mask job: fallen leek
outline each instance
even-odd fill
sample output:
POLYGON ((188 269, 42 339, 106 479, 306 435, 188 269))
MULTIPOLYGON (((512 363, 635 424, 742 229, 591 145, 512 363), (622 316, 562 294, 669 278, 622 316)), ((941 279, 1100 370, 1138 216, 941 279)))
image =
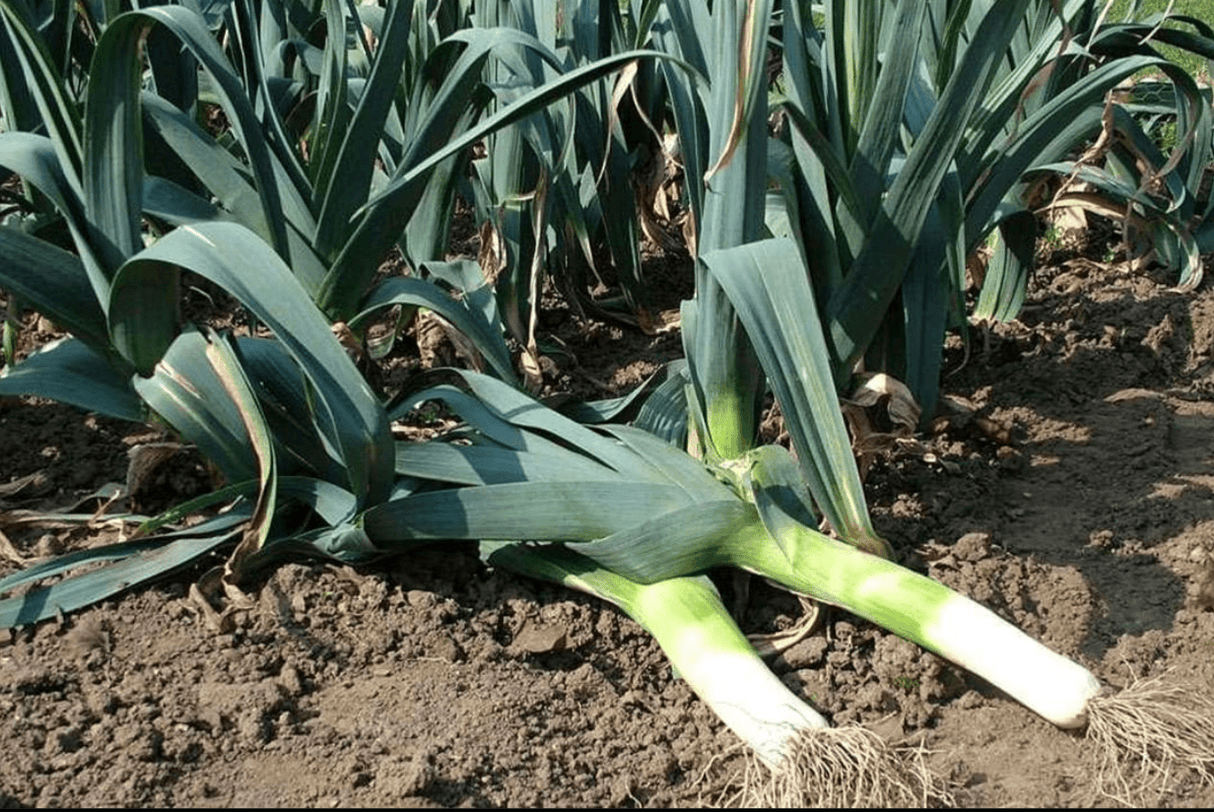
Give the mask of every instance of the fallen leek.
POLYGON ((1151 793, 1162 792, 1172 777, 1187 770, 1205 783, 1214 782, 1214 703, 1207 693, 1148 679, 1117 693, 1105 688, 1089 670, 1043 645, 985 607, 931 579, 827 537, 784 516, 780 546, 773 543, 743 546, 738 564, 794 589, 838 606, 870 620, 980 676, 1061 729, 1084 728, 1094 759, 1097 788, 1120 802, 1137 805, 1150 799, 1151 793))
POLYGON ((931 775, 916 752, 901 752, 864 727, 834 728, 818 713, 794 694, 764 663, 730 617, 712 583, 704 576, 673 578, 646 585, 621 577, 564 546, 493 543, 481 552, 491 564, 532 576, 555 581, 616 604, 654 636, 677 672, 726 725, 747 744, 772 775, 772 781, 748 779, 741 796, 747 806, 909 807, 949 800, 945 783, 931 775))
MULTIPOLYGON (((987 609, 935 581, 813 530, 812 502, 797 462, 781 447, 765 446, 730 464, 711 468, 644 432, 619 425, 593 430, 573 423, 495 380, 467 372, 459 373, 478 401, 447 385, 416 393, 405 405, 442 398, 471 424, 444 441, 397 445, 396 473, 426 476, 433 485, 381 504, 363 514, 362 528, 375 545, 385 550, 424 541, 459 538, 527 543, 494 547, 489 562, 580 589, 615 603, 654 634, 679 672, 774 772, 768 788, 794 787, 782 801, 811 803, 840 798, 817 785, 825 772, 855 783, 848 766, 863 759, 854 743, 828 747, 811 763, 829 766, 807 779, 797 754, 829 740, 800 704, 790 704, 784 686, 760 692, 754 686, 778 683, 756 659, 750 666, 723 666, 755 656, 733 623, 687 580, 716 567, 731 566, 759 574, 792 590, 844 608, 962 666, 1062 728, 1087 727, 1101 787, 1116 799, 1135 800, 1187 767, 1204 780, 1214 779, 1214 704, 1202 694, 1148 684, 1112 695, 1082 666, 1046 648, 987 609), (770 702, 796 708, 803 728, 782 712, 754 710, 770 702), (746 729, 745 717, 776 719, 763 735, 746 729), (780 743, 779 725, 797 733, 780 743)), ((881 757, 878 770, 897 775, 908 768, 881 757)), ((922 777, 919 787, 935 785, 922 777)))
POLYGON ((1214 782, 1214 701, 1204 692, 1147 680, 1117 694, 1108 689, 1085 667, 1049 649, 990 610, 942 584, 885 559, 826 536, 789 515, 806 497, 796 464, 780 447, 768 446, 750 453, 735 480, 750 504, 736 506, 727 534, 674 548, 642 545, 623 534, 576 546, 579 551, 629 578, 664 578, 720 566, 732 566, 758 574, 793 591, 845 609, 935 653, 981 677, 1056 726, 1066 729, 1084 729, 1092 745, 1098 789, 1121 802, 1140 802, 1164 788, 1173 775, 1187 768, 1203 781, 1214 782))

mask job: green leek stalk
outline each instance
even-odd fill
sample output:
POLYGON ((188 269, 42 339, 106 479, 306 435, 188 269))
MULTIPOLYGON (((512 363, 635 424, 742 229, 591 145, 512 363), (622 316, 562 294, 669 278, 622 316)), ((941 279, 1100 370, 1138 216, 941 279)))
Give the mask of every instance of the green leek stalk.
MULTIPOLYGON (((704 165, 688 166, 687 183, 703 184, 701 207, 695 210, 696 242, 695 298, 686 304, 695 309, 695 317, 684 322, 683 342, 697 398, 705 418, 704 448, 691 450, 699 457, 702 450, 726 459, 742 456, 756 445, 764 389, 763 373, 753 347, 727 294, 700 260, 708 252, 761 240, 766 232, 764 218, 767 183, 768 144, 765 45, 774 3, 770 0, 752 0, 746 3, 722 4, 711 8, 715 58, 709 60, 710 88, 702 101, 708 126, 708 142, 704 165)), ((680 131, 681 139, 691 134, 680 131)))
POLYGON ((746 805, 817 806, 915 806, 949 797, 941 781, 930 774, 914 751, 910 756, 892 748, 873 732, 862 728, 830 728, 828 721, 794 694, 764 663, 729 615, 712 583, 704 576, 676 577, 644 585, 614 573, 563 545, 535 545, 499 542, 483 544, 494 549, 486 558, 493 565, 574 588, 617 605, 653 635, 680 676, 771 772, 771 781, 744 786, 742 800, 746 805))
POLYGON ((1064 729, 1085 726, 1089 701, 1101 692, 1101 684, 1086 668, 1051 650, 983 606, 939 582, 835 540, 790 519, 782 529, 779 547, 769 539, 737 544, 736 564, 796 591, 843 608, 933 652, 990 682, 1047 720, 1064 729))

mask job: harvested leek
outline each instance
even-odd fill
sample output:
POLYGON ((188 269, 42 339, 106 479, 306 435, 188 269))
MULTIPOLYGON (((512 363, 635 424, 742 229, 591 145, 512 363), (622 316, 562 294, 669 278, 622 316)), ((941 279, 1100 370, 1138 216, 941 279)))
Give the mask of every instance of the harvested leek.
MULTIPOLYGON (((684 678, 774 771, 773 787, 789 785, 798 759, 770 733, 747 732, 744 717, 785 719, 781 712, 752 710, 750 703, 788 703, 787 691, 757 692, 750 683, 777 683, 758 662, 744 685, 720 676, 731 671, 720 664, 755 656, 729 618, 711 620, 706 596, 694 593, 687 578, 724 565, 743 569, 864 617, 972 671, 1061 728, 1086 727, 1102 766, 1097 767, 1104 790, 1126 800, 1132 784, 1148 790, 1186 767, 1205 780, 1214 777, 1214 714, 1200 693, 1134 689, 1110 697, 1087 669, 1053 652, 975 602, 930 579, 812 530, 811 500, 798 465, 784 449, 766 445, 731 465, 711 468, 640 430, 615 426, 596 431, 573 423, 496 381, 470 373, 460 374, 479 399, 475 404, 452 387, 436 387, 413 396, 412 402, 441 397, 473 424, 445 441, 397 446, 396 472, 461 487, 420 490, 370 509, 363 515, 362 528, 377 547, 390 548, 419 541, 458 538, 538 543, 494 547, 489 562, 588 591, 620 606, 654 634, 684 678), (1177 710, 1186 704, 1208 710, 1186 716, 1177 710), (733 660, 712 653, 730 650, 733 660)), ((803 780, 793 797, 811 803, 839 797, 814 786, 803 780)), ((853 741, 836 766, 861 758, 853 741)), ((933 781, 921 776, 918 792, 922 801, 933 781)), ((883 758, 887 773, 908 770, 883 758)))
POLYGON ((1094 756, 1098 788, 1121 802, 1137 805, 1164 788, 1170 776, 1188 769, 1204 782, 1214 781, 1214 702, 1204 693, 1154 680, 1144 681, 1116 694, 1104 687, 1090 671, 1067 657, 1057 654, 984 607, 940 583, 826 537, 789 519, 783 529, 783 552, 773 544, 753 546, 742 554, 751 561, 737 563, 797 590, 852 611, 953 662, 988 681, 1042 717, 1064 729, 1084 728, 1094 756))
MULTIPOLYGON (((781 448, 770 446, 752 452, 740 478, 756 511, 734 524, 734 536, 724 543, 706 544, 675 556, 643 556, 646 571, 669 575, 694 557, 704 567, 730 565, 759 574, 790 589, 851 611, 961 666, 989 682, 1052 723, 1064 729, 1084 728, 1093 745, 1098 788, 1120 802, 1141 802, 1164 788, 1172 776, 1187 769, 1206 782, 1214 781, 1214 703, 1205 692, 1164 685, 1158 680, 1144 681, 1116 694, 1102 686, 1092 673, 1071 659, 1057 654, 983 606, 936 581, 824 535, 789 516, 784 508, 800 486, 797 467, 781 448)), ((577 547, 596 559, 619 562, 627 559, 624 548, 609 539, 577 547)), ((619 569, 632 575, 627 564, 619 569)))
POLYGON ((731 619, 712 583, 704 576, 672 578, 644 586, 615 574, 562 545, 490 544, 487 560, 494 565, 558 582, 616 604, 654 636, 675 668, 701 700, 744 742, 771 772, 775 780, 747 782, 741 799, 748 805, 890 807, 918 806, 950 799, 943 781, 929 773, 917 751, 901 752, 864 727, 835 728, 783 684, 764 663, 731 619))

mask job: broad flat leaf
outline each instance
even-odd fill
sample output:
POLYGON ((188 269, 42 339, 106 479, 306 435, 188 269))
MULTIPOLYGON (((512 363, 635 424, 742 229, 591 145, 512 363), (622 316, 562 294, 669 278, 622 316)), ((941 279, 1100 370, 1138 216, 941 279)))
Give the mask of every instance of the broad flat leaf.
POLYGON ((372 318, 381 311, 396 304, 403 304, 424 307, 443 317, 472 342, 476 348, 487 360, 499 377, 510 382, 518 381, 499 325, 495 325, 485 319, 482 311, 473 310, 432 283, 417 278, 393 276, 378 284, 360 305, 361 310, 351 321, 351 326, 356 327, 363 320, 372 318))
POLYGON ((363 517, 363 527, 374 543, 385 549, 440 539, 595 540, 635 525, 639 517, 662 515, 690 504, 682 488, 646 482, 593 482, 526 482, 451 489, 420 494, 383 503, 368 510, 363 517))
POLYGON ((104 313, 99 305, 84 266, 75 255, 9 226, 0 226, 0 287, 12 293, 79 339, 101 353, 108 349, 109 339, 104 313))
POLYGON ((164 5, 128 12, 112 20, 98 44, 90 74, 89 104, 86 108, 88 171, 84 181, 86 208, 91 218, 96 218, 102 234, 110 241, 117 260, 110 263, 113 270, 142 245, 139 233, 140 196, 142 192, 141 123, 139 114, 141 63, 137 45, 153 25, 163 26, 208 71, 220 101, 247 156, 258 190, 274 247, 283 257, 290 257, 285 220, 281 215, 283 204, 269 148, 247 94, 202 18, 185 6, 164 5))
MULTIPOLYGON (((8 45, 0 47, 0 110, 4 110, 6 118, 10 120, 9 129, 15 131, 33 131, 40 126, 42 117, 33 94, 25 81, 6 80, 6 77, 24 77, 23 59, 19 46, 12 42, 12 32, 7 28, 8 24, 0 16, 0 38, 7 38, 8 45)), ((13 6, 7 10, 20 12, 20 6, 13 6)))
POLYGON ((589 558, 611 572, 639 583, 647 584, 675 577, 699 574, 713 568, 734 563, 731 551, 732 545, 754 543, 764 531, 754 507, 738 498, 700 503, 659 515, 639 514, 634 525, 596 541, 567 544, 569 549, 589 558))
POLYGON ((1139 72, 1160 65, 1160 59, 1146 56, 1127 56, 1105 64, 1085 76, 1082 81, 1063 89, 1019 125, 1012 142, 1001 146, 997 156, 985 156, 981 163, 959 160, 963 185, 971 186, 980 176, 984 181, 972 192, 967 208, 966 229, 972 247, 988 233, 1007 193, 1031 166, 1062 160, 1075 145, 1099 132, 1105 94, 1123 80, 1139 72))
MULTIPOLYGON (((682 488, 690 498, 700 501, 708 501, 725 498, 734 494, 701 462, 680 449, 674 447, 646 431, 629 426, 617 425, 606 425, 602 430, 622 443, 651 469, 661 474, 665 480, 682 488)), ((642 470, 638 464, 631 467, 628 473, 634 476, 642 470)))
POLYGON ((68 94, 65 83, 56 68, 54 58, 46 51, 45 42, 30 22, 11 4, 0 1, 0 18, 5 36, 5 58, 0 64, 7 70, 18 65, 28 93, 32 98, 40 115, 40 125, 45 127, 51 143, 76 198, 82 195, 80 176, 83 161, 82 128, 77 101, 68 94))
MULTIPOLYGON (((342 183, 347 179, 334 175, 342 140, 349 136, 351 115, 349 102, 351 78, 348 47, 346 3, 341 0, 329 0, 320 4, 325 28, 325 45, 322 58, 322 66, 317 78, 309 145, 311 159, 307 167, 317 202, 324 201, 327 190, 333 182, 342 183)), ((318 225, 318 246, 322 257, 332 258, 328 248, 329 241, 323 234, 323 219, 318 225)), ((369 168, 373 147, 365 149, 359 157, 369 168)), ((393 5, 393 16, 405 17, 404 24, 408 24, 407 15, 395 14, 400 2, 393 5)), ((381 95, 380 103, 391 103, 391 94, 381 95)), ((351 179, 357 186, 358 174, 351 179)))
POLYGON ((237 339, 237 349, 243 366, 258 396, 262 411, 276 445, 277 463, 283 479, 294 473, 305 472, 330 483, 344 480, 344 470, 340 460, 323 438, 313 418, 312 397, 306 377, 296 361, 281 343, 272 339, 241 337, 237 339))
POLYGON ((974 319, 993 319, 1006 322, 1018 314, 1025 298, 1029 274, 1032 268, 1038 232, 1037 219, 1031 212, 1021 211, 1003 219, 994 235, 994 252, 987 266, 985 276, 973 314, 974 319))
POLYGON ((637 427, 653 434, 676 448, 686 448, 688 429, 688 404, 686 391, 690 380, 685 361, 680 360, 671 363, 667 379, 646 399, 633 423, 637 427))
POLYGON ((150 176, 144 178, 142 202, 144 214, 173 226, 199 222, 232 219, 230 215, 222 211, 210 201, 171 181, 160 177, 150 176))
MULTIPOLYGON (((872 223, 886 185, 886 173, 900 139, 904 106, 916 63, 927 4, 918 0, 901 0, 883 25, 880 20, 862 20, 859 26, 863 33, 871 36, 879 33, 883 41, 866 43, 871 47, 859 51, 849 63, 857 62, 869 71, 879 70, 870 93, 865 93, 867 108, 863 117, 855 122, 859 135, 848 170, 858 200, 863 207, 862 223, 872 223), (886 52, 879 55, 877 50, 883 44, 886 52)), ((875 9, 877 3, 846 3, 847 8, 875 9)), ((852 27, 846 32, 854 40, 861 39, 852 27)))
POLYGON ((983 18, 961 61, 887 194, 879 214, 842 285, 832 293, 825 315, 837 369, 849 370, 866 350, 899 286, 930 208, 965 132, 956 122, 966 121, 981 99, 1014 32, 1028 0, 1006 0, 983 18))
POLYGON ((270 538, 271 522, 277 503, 278 475, 273 441, 256 396, 233 348, 234 341, 230 337, 226 339, 208 329, 205 337, 207 342, 204 349, 207 360, 240 416, 257 464, 259 485, 253 513, 244 529, 242 538, 224 565, 224 582, 236 586, 244 581, 254 565, 249 559, 265 548, 270 538))
POLYGON ((0 166, 4 166, 20 175, 53 203, 65 220, 93 290, 95 300, 102 303, 108 298, 109 276, 95 257, 92 248, 90 231, 81 200, 77 182, 64 171, 61 157, 56 157, 55 144, 47 137, 29 133, 8 132, 0 134, 0 166))
POLYGON ((245 166, 227 150, 223 148, 190 117, 166 102, 153 95, 144 93, 141 98, 144 120, 215 198, 219 206, 240 222, 270 242, 273 235, 260 197, 245 166))
MULTIPOLYGON (((575 402, 557 407, 562 414, 582 424, 596 424, 612 422, 628 422, 628 416, 635 411, 639 414, 653 399, 657 391, 674 376, 679 376, 678 391, 681 393, 686 380, 681 377, 687 363, 680 359, 661 368, 627 394, 619 397, 592 401, 575 402)), ((647 430, 647 426, 638 426, 647 430)))
MULTIPOLYGON (((354 112, 330 138, 331 159, 316 169, 315 193, 319 203, 319 215, 315 245, 318 254, 323 257, 334 255, 347 235, 352 214, 369 198, 375 151, 393 102, 404 61, 408 55, 412 3, 402 0, 395 0, 389 4, 376 48, 371 73, 354 112)), ((332 27, 328 50, 345 52, 345 41, 335 46, 332 27)), ((328 115, 323 122, 329 126, 336 126, 339 119, 328 115)), ((343 88, 338 90, 340 104, 344 107, 346 102, 343 88)))
POLYGON ((330 525, 336 525, 352 519, 357 508, 357 501, 352 493, 329 482, 309 477, 281 476, 278 482, 278 490, 281 498, 294 500, 305 504, 330 525))
POLYGON ((143 404, 125 375, 111 365, 110 360, 82 341, 70 337, 47 343, 15 366, 7 367, 0 372, 0 395, 29 395, 51 399, 90 411, 140 423, 144 418, 143 404))
POLYGON ((95 548, 55 559, 42 568, 30 568, 0 582, 0 592, 62 572, 85 563, 108 562, 105 566, 76 575, 70 575, 49 586, 32 589, 22 595, 0 600, 0 628, 32 624, 93 604, 165 576, 190 565, 219 547, 231 543, 240 530, 238 525, 247 517, 234 512, 195 528, 185 537, 163 537, 95 548))
POLYGON ((132 376, 133 386, 146 403, 188 441, 196 445, 204 456, 221 471, 228 482, 240 482, 257 478, 257 461, 251 450, 251 441, 238 411, 206 356, 206 339, 197 330, 189 329, 178 335, 149 377, 132 376))
POLYGON ((637 456, 624 448, 617 442, 571 420, 539 403, 505 383, 489 376, 461 370, 454 370, 477 396, 515 426, 545 433, 621 472, 636 469, 637 456))
POLYGON ((485 485, 515 482, 627 481, 622 474, 530 432, 521 432, 522 449, 514 449, 484 442, 470 445, 443 442, 397 443, 396 473, 460 485, 485 485))
POLYGON ((94 247, 107 273, 114 273, 125 259, 135 254, 142 246, 141 226, 143 161, 139 98, 142 73, 142 46, 153 21, 133 15, 117 19, 108 26, 98 43, 90 69, 84 120, 83 200, 89 224, 95 229, 94 247))
POLYGON ((340 456, 347 472, 350 489, 362 500, 376 502, 386 497, 392 478, 392 443, 386 413, 310 298, 279 257, 252 232, 236 224, 210 223, 180 227, 148 248, 130 262, 165 262, 199 273, 232 294, 275 334, 305 372, 316 396, 314 407, 320 430, 340 456))
POLYGON ((113 278, 107 308, 111 342, 117 351, 142 375, 150 375, 153 368, 167 350, 177 333, 179 324, 179 270, 173 263, 152 260, 144 253, 119 267, 113 278))
POLYGON ((847 430, 838 406, 828 350, 799 250, 790 240, 768 240, 708 254, 701 261, 728 295, 744 325, 783 412, 785 422, 814 499, 835 529, 852 543, 866 545, 877 536, 872 529, 847 430))

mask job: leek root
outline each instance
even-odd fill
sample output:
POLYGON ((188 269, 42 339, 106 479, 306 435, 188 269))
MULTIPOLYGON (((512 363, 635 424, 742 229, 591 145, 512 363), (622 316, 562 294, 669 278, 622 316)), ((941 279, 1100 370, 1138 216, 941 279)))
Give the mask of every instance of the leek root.
POLYGON ((1088 704, 1087 740, 1092 745, 1098 789, 1110 798, 1130 806, 1159 804, 1157 796, 1165 792, 1169 777, 1187 770, 1204 783, 1214 783, 1214 700, 1189 686, 1165 683, 1161 676, 1137 681, 1119 693, 1095 697, 1088 704))
POLYGON ((952 805, 953 799, 946 781, 932 772, 925 764, 922 750, 893 747, 867 728, 845 727, 801 731, 786 747, 787 753, 780 764, 773 766, 751 761, 738 802, 742 807, 765 808, 823 807, 828 808, 902 808, 952 805))

